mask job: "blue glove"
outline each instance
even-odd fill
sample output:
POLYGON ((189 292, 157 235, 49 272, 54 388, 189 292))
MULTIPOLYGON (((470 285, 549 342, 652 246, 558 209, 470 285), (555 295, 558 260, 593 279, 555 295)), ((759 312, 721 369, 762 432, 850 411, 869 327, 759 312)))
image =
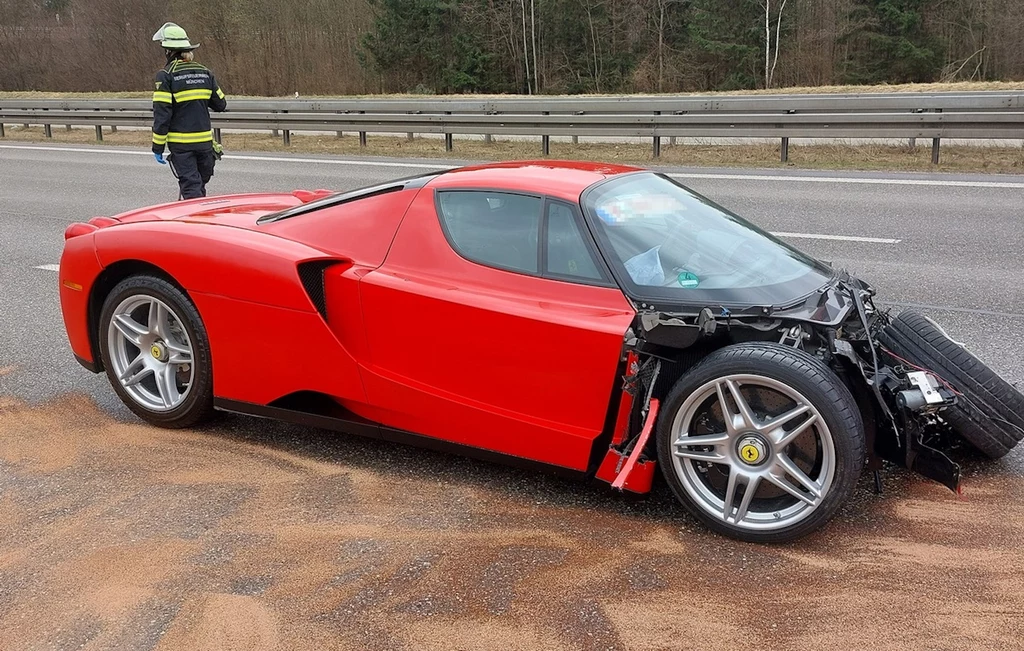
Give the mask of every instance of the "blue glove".
POLYGON ((163 159, 163 155, 160 153, 156 153, 154 152, 153 154, 156 161, 161 164, 167 164, 167 162, 163 159))

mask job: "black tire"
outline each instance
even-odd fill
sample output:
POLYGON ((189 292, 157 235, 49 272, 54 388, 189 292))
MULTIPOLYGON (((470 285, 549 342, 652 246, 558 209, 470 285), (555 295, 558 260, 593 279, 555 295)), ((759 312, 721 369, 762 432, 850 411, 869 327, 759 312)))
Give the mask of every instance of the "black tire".
POLYGON ((753 342, 731 345, 711 353, 678 380, 665 399, 658 420, 656 440, 659 464, 671 490, 692 515, 716 532, 748 542, 779 543, 801 538, 818 529, 831 519, 854 491, 866 459, 866 440, 862 418, 853 395, 836 374, 818 359, 800 350, 774 343, 753 342), (819 413, 830 433, 835 453, 834 472, 831 485, 817 506, 799 521, 781 528, 758 531, 732 524, 708 512, 689 495, 673 463, 672 434, 673 422, 689 397, 709 382, 734 374, 744 374, 765 377, 788 386, 807 399, 819 413))
MULTIPOLYGON (((905 310, 879 333, 878 339, 884 347, 915 365, 925 368, 948 382, 962 397, 957 404, 940 413, 961 437, 988 457, 996 459, 1005 455, 1019 443, 1024 433, 1024 396, 971 353, 948 337, 930 320, 918 311, 905 310)), ((893 363, 902 364, 901 360, 895 358, 893 363)))
POLYGON ((146 275, 135 275, 127 278, 118 283, 105 298, 97 326, 97 335, 101 356, 109 382, 119 397, 131 411, 150 424, 173 429, 191 427, 209 419, 213 413, 212 367, 209 340, 201 318, 194 304, 179 288, 162 278, 146 275), (148 409, 133 398, 124 388, 118 378, 112 362, 108 339, 108 329, 115 309, 122 301, 133 296, 144 296, 153 297, 163 302, 174 311, 192 343, 192 365, 194 373, 190 389, 180 404, 167 411, 156 411, 148 409))

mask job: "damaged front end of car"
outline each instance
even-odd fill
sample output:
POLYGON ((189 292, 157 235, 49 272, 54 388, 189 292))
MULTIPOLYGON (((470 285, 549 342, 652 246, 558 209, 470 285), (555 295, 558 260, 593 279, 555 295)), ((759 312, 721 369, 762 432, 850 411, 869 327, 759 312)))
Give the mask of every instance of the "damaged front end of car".
POLYGON ((876 308, 872 286, 844 272, 838 272, 829 284, 796 302, 786 305, 764 305, 729 309, 720 305, 681 310, 678 306, 638 303, 637 316, 626 338, 623 352, 626 365, 617 421, 610 446, 598 470, 597 477, 631 493, 650 490, 657 455, 650 441, 659 405, 670 384, 710 352, 740 342, 770 342, 799 349, 821 360, 848 386, 856 401, 864 423, 867 448, 866 468, 875 472, 876 490, 881 490, 880 470, 886 460, 938 482, 957 493, 961 491, 961 467, 947 455, 959 444, 957 434, 942 415, 961 399, 957 391, 942 377, 897 355, 880 341, 878 334, 892 322, 888 312, 876 308))

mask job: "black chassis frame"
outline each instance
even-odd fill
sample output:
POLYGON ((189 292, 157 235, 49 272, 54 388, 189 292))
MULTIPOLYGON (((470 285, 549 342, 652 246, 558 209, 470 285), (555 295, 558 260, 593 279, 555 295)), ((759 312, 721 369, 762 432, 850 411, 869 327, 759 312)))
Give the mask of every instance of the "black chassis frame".
MULTIPOLYGON (((636 319, 627 335, 624 352, 634 351, 640 358, 640 368, 633 380, 627 379, 624 388, 635 396, 629 435, 622 447, 627 450, 634 446, 652 396, 664 396, 679 377, 708 353, 730 344, 751 341, 771 341, 799 348, 824 362, 851 390, 863 419, 867 441, 866 468, 875 472, 876 491, 881 491, 879 471, 886 460, 938 482, 959 493, 962 468, 945 454, 957 444, 957 435, 941 417, 942 411, 957 403, 957 395, 937 382, 936 390, 943 401, 924 405, 908 404, 907 396, 919 390, 907 374, 918 369, 895 357, 876 338, 877 333, 892 321, 887 311, 880 311, 874 304, 875 289, 863 281, 840 270, 827 286, 791 304, 738 307, 710 306, 701 307, 639 303, 636 319)), ((657 459, 653 443, 649 443, 642 458, 657 459)))

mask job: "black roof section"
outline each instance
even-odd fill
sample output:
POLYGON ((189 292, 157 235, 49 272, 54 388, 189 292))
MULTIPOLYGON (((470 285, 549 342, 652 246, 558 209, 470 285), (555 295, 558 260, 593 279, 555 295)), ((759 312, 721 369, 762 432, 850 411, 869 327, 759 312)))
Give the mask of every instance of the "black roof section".
POLYGON ((420 188, 433 179, 450 170, 439 170, 404 178, 364 187, 349 191, 336 193, 315 201, 265 215, 257 219, 257 224, 262 224, 274 222, 309 213, 324 208, 338 205, 377 195, 409 189, 420 188))

